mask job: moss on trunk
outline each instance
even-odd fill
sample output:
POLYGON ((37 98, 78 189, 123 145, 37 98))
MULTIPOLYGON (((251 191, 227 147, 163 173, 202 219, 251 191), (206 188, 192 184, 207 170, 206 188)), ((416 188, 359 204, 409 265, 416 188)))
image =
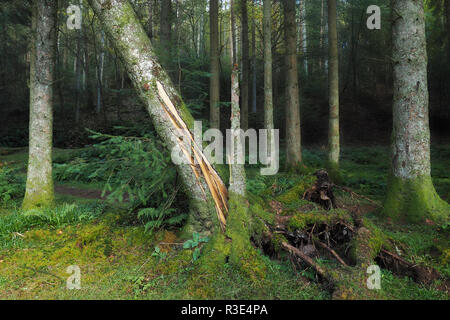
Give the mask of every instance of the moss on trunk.
POLYGON ((391 217, 393 220, 414 223, 421 223, 426 219, 430 219, 437 222, 444 222, 448 221, 450 210, 450 205, 441 199, 434 188, 430 175, 424 175, 413 178, 405 179, 391 176, 389 180, 389 192, 386 199, 383 212, 386 216, 391 217))

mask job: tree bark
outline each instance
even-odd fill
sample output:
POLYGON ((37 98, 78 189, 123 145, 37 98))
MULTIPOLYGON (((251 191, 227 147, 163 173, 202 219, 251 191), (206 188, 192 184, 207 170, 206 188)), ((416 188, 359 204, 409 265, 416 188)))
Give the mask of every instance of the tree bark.
POLYGON ((194 148, 192 142, 193 119, 167 74, 158 61, 153 48, 129 1, 119 0, 112 0, 105 2, 101 0, 88 0, 91 6, 100 20, 109 39, 120 55, 131 80, 141 100, 145 104, 158 135, 164 142, 169 150, 182 150, 189 164, 182 163, 176 165, 190 201, 191 210, 185 232, 190 233, 195 231, 207 234, 212 232, 217 223, 213 213, 214 205, 222 227, 225 225, 224 212, 227 208, 226 200, 228 192, 216 172, 206 160, 198 147, 194 148), (187 143, 193 149, 194 157, 185 148, 187 143), (193 158, 198 162, 195 164, 193 158))
POLYGON ((246 192, 245 173, 244 164, 238 162, 239 157, 238 154, 242 148, 242 144, 246 142, 242 140, 242 136, 240 133, 240 118, 241 112, 240 108, 239 81, 239 66, 237 56, 237 44, 235 10, 235 0, 231 0, 230 4, 231 14, 230 13, 231 21, 231 57, 232 63, 231 86, 231 121, 232 139, 234 140, 230 149, 230 154, 228 155, 231 159, 230 192, 244 196, 246 192))
POLYGON ((52 148, 53 126, 53 94, 56 42, 57 1, 51 0, 36 0, 34 4, 32 23, 34 34, 30 70, 30 107, 29 150, 26 189, 23 205, 24 209, 51 205, 54 200, 54 189, 52 177, 52 148))
MULTIPOLYGON (((264 0, 263 5, 263 21, 264 43, 264 127, 267 129, 274 129, 273 114, 273 94, 272 71, 272 4, 271 0, 264 0)), ((267 141, 271 141, 270 137, 267 141)))
POLYGON ((329 170, 332 175, 338 171, 339 163, 340 145, 339 138, 339 68, 337 34, 337 25, 336 0, 328 0, 328 31, 329 53, 328 83, 329 85, 329 131, 328 135, 329 149, 328 160, 329 170))
POLYGON ((241 98, 241 127, 245 132, 248 128, 249 98, 249 75, 250 71, 249 58, 249 38, 248 31, 249 33, 248 22, 248 15, 247 0, 241 0, 240 4, 241 8, 242 30, 241 38, 242 42, 242 69, 241 98))
POLYGON ((297 66, 297 43, 295 11, 295 0, 286 0, 284 4, 285 30, 286 56, 287 77, 286 92, 286 149, 286 162, 287 168, 293 168, 302 162, 301 142, 300 110, 298 77, 297 66))
POLYGON ((171 33, 171 0, 161 0, 160 26, 160 40, 161 46, 163 50, 167 50, 170 49, 171 33))
POLYGON ((449 205, 440 199, 435 190, 430 175, 430 136, 429 123, 427 71, 427 59, 424 12, 423 0, 393 0, 394 20, 392 32, 393 36, 394 86, 393 115, 393 127, 391 153, 392 160, 391 173, 388 184, 388 193, 384 208, 385 214, 396 220, 412 222, 423 222, 427 218, 438 221, 447 221, 450 210, 449 205))
POLYGON ((210 127, 220 129, 220 58, 219 47, 218 16, 219 9, 218 6, 218 0, 210 0, 210 49, 211 63, 210 70, 211 74, 210 81, 210 127))
POLYGON ((149 16, 147 24, 147 33, 150 40, 154 39, 153 38, 153 10, 154 0, 147 0, 147 3, 149 16))

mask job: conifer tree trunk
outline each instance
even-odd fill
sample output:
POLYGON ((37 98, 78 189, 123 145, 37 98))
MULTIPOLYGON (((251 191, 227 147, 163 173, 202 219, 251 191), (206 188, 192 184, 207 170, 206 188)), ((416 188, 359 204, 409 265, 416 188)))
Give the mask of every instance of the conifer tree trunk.
POLYGON ((287 168, 293 168, 302 162, 301 143, 300 109, 297 63, 297 41, 295 11, 296 0, 286 0, 282 3, 284 4, 285 32, 286 54, 287 82, 286 87, 286 162, 287 168))
POLYGON ((53 93, 56 45, 56 14, 58 5, 56 0, 36 0, 33 4, 32 28, 34 33, 30 69, 30 105, 29 140, 29 155, 27 173, 26 191, 23 205, 23 209, 52 205, 54 198, 54 189, 52 177, 52 148, 53 126, 53 93))
POLYGON ((241 144, 246 142, 241 140, 241 136, 239 132, 241 120, 240 118, 241 114, 240 110, 239 73, 239 66, 237 56, 237 45, 235 7, 235 0, 231 0, 230 4, 231 8, 231 47, 230 45, 232 65, 231 84, 231 130, 237 135, 233 135, 232 139, 234 139, 233 145, 234 147, 228 156, 233 161, 231 165, 230 184, 230 191, 245 197, 245 190, 246 186, 245 181, 245 175, 244 164, 237 163, 239 150, 241 150, 241 144))
MULTIPOLYGON (((167 74, 158 61, 148 37, 129 1, 119 0, 112 0, 105 2, 101 0, 88 0, 91 6, 99 18, 105 32, 109 39, 120 55, 133 85, 141 100, 145 105, 158 135, 164 142, 168 149, 172 151, 181 149, 189 152, 184 142, 190 142, 191 135, 194 120, 186 107, 167 74)), ((221 180, 214 169, 204 160, 203 155, 196 147, 189 155, 182 153, 189 162, 176 164, 177 170, 183 182, 185 191, 190 200, 190 213, 185 232, 190 234, 194 231, 204 233, 211 233, 217 224, 217 216, 223 228, 225 224, 224 215, 226 208, 227 191, 221 180), (194 156, 198 163, 192 162, 194 156), (216 214, 214 214, 214 205, 216 209, 216 214)))
POLYGON ((242 33, 241 37, 242 43, 242 74, 241 95, 241 127, 245 132, 248 128, 249 98, 249 75, 250 71, 249 58, 249 38, 248 31, 249 33, 248 22, 248 15, 247 0, 241 0, 240 7, 241 5, 242 33))
POLYGON ((170 49, 171 33, 171 20, 172 16, 171 11, 171 0, 161 0, 160 26, 160 36, 161 48, 162 46, 163 50, 167 50, 170 49))
POLYGON ((328 0, 328 26, 329 60, 328 74, 329 94, 329 130, 328 137, 329 149, 328 160, 329 170, 333 173, 337 173, 339 165, 340 144, 339 140, 339 77, 337 31, 337 25, 336 0, 328 0))
POLYGON ((427 59, 424 12, 423 0, 393 0, 394 21, 392 30, 393 34, 394 89, 393 112, 393 127, 391 153, 391 174, 388 184, 388 192, 384 210, 385 214, 396 220, 412 222, 423 222, 426 218, 438 221, 448 221, 450 206, 437 195, 432 182, 430 172, 430 136, 429 123, 427 71, 427 59))
MULTIPOLYGON (((272 20, 271 16, 272 12, 272 0, 264 0, 263 5, 263 21, 264 43, 264 127, 267 129, 274 129, 273 114, 273 101, 272 66, 272 31, 272 20)), ((269 137, 268 141, 271 141, 269 137)))
POLYGON ((211 52, 210 54, 211 60, 210 73, 211 71, 210 84, 210 127, 220 129, 220 58, 219 47, 218 16, 219 8, 218 0, 210 0, 210 48, 211 52))
POLYGON ((153 38, 153 1, 155 0, 147 0, 147 4, 149 16, 147 24, 147 33, 150 40, 154 39, 153 38))

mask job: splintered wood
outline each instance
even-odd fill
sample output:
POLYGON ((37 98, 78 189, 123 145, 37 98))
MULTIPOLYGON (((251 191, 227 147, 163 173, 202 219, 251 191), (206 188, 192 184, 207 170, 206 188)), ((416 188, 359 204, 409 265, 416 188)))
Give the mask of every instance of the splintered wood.
POLYGON ((226 225, 226 215, 228 212, 227 200, 228 192, 226 187, 217 173, 211 165, 195 141, 193 136, 183 119, 179 115, 177 110, 170 99, 161 83, 157 81, 157 88, 161 103, 171 122, 180 135, 188 138, 191 150, 187 150, 181 138, 178 139, 178 143, 183 153, 187 158, 196 177, 199 185, 206 197, 206 194, 201 181, 201 174, 204 178, 215 204, 216 211, 222 231, 225 231, 226 225), (198 163, 201 172, 200 176, 196 162, 198 163), (192 150, 193 157, 190 155, 192 150))

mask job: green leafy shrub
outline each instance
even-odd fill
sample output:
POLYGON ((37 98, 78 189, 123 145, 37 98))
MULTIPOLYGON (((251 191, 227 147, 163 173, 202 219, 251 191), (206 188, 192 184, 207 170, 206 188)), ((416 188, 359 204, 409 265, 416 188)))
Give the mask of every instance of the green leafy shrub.
POLYGON ((168 153, 161 142, 157 139, 153 133, 140 127, 132 128, 116 127, 116 130, 122 131, 124 135, 110 135, 93 132, 91 138, 99 142, 92 147, 88 149, 78 157, 66 164, 55 164, 55 178, 60 181, 73 180, 91 183, 95 182, 104 184, 103 193, 112 202, 120 202, 126 205, 128 212, 139 222, 144 224, 147 231, 166 226, 179 226, 187 216, 182 210, 187 207, 186 198, 180 190, 180 182, 177 178, 177 173, 168 153))
POLYGON ((0 201, 1 205, 7 205, 11 200, 19 198, 23 196, 25 192, 25 179, 18 174, 18 170, 4 166, 0 168, 0 201))

